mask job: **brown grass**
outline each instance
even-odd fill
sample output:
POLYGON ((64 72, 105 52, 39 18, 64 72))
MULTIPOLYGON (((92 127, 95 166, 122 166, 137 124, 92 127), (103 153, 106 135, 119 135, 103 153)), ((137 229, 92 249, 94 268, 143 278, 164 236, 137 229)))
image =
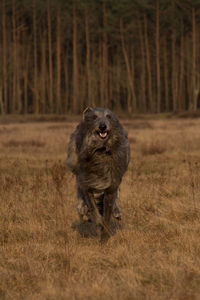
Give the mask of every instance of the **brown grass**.
POLYGON ((42 142, 35 140, 23 140, 21 141, 12 139, 7 142, 6 142, 2 144, 6 147, 25 147, 23 148, 30 147, 44 147, 45 143, 43 142, 42 142))
POLYGON ((141 144, 141 151, 142 155, 150 155, 161 154, 165 152, 166 151, 166 147, 163 143, 163 140, 162 142, 157 140, 154 140, 149 143, 150 144, 144 144, 146 143, 141 144))
POLYGON ((149 126, 140 125, 128 120, 124 122, 130 137, 132 152, 131 162, 120 189, 120 203, 123 214, 123 222, 111 224, 114 234, 105 246, 98 243, 93 224, 80 224, 75 208, 76 204, 75 179, 65 168, 66 150, 69 136, 76 123, 46 123, 8 124, 0 125, 1 138, 0 145, 0 299, 174 299, 199 299, 200 291, 200 132, 200 120, 180 120, 148 120, 149 126), (149 154, 153 142, 156 146, 153 153, 149 154), (20 142, 21 146, 14 147, 12 141, 20 142), (163 145, 165 151, 156 151, 163 145), (145 156, 144 149, 148 150, 145 156))

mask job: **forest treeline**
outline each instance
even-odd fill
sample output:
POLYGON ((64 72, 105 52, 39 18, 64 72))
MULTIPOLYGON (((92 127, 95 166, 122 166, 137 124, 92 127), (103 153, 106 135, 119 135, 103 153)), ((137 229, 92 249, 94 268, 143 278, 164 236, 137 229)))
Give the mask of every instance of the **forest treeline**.
POLYGON ((81 0, 0 0, 0 114, 9 113, 56 113, 61 114, 70 112, 79 113, 87 106, 100 106, 130 113, 146 113, 175 112, 188 110, 195 111, 200 107, 200 0, 81 0))

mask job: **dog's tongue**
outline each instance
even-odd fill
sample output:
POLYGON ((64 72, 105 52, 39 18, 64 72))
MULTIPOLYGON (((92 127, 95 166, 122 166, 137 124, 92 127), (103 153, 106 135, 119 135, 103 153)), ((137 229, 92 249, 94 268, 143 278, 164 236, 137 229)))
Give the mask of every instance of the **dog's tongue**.
POLYGON ((105 138, 107 136, 107 132, 102 132, 104 133, 100 132, 100 136, 103 138, 105 138))

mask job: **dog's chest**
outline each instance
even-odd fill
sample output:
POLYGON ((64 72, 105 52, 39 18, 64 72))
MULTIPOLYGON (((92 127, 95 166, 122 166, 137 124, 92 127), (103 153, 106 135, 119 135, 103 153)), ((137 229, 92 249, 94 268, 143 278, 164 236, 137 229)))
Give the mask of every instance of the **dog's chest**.
POLYGON ((88 162, 88 168, 91 173, 94 173, 98 175, 101 179, 105 177, 106 178, 111 176, 110 174, 112 170, 112 164, 113 158, 110 152, 103 152, 97 151, 90 159, 88 162))
POLYGON ((94 155, 86 162, 82 165, 79 167, 81 167, 80 178, 84 185, 86 185, 91 188, 95 190, 104 190, 111 186, 112 184, 113 178, 112 173, 113 175, 113 156, 111 153, 104 151, 96 151, 94 155))

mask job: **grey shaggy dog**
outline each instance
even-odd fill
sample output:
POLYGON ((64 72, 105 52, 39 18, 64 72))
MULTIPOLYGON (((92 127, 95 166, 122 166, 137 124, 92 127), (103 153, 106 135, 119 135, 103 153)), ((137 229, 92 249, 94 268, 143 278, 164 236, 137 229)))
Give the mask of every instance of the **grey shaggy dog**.
POLYGON ((76 175, 78 202, 77 208, 81 220, 88 220, 91 218, 95 221, 102 240, 106 239, 112 234, 109 227, 111 215, 118 219, 121 219, 121 212, 118 203, 118 189, 129 162, 130 158, 130 149, 127 135, 116 116, 109 109, 99 108, 87 108, 83 113, 83 119, 72 134, 69 142, 68 151, 67 165, 72 172, 76 175))

